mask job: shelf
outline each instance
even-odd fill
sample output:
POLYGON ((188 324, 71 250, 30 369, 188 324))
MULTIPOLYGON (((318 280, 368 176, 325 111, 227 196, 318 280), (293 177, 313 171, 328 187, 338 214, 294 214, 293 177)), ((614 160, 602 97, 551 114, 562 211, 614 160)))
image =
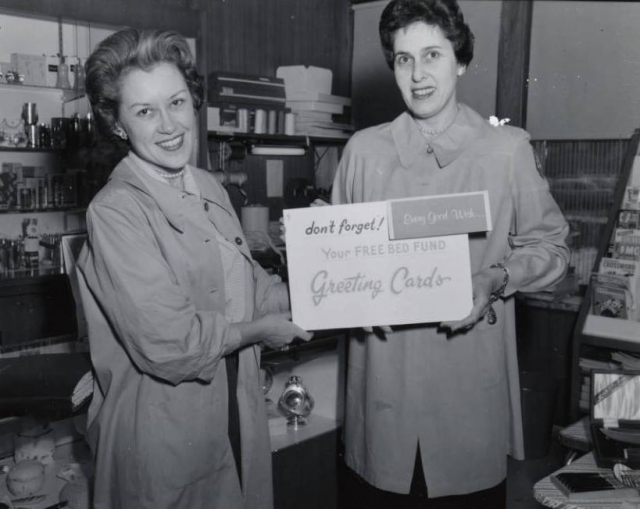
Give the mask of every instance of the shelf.
POLYGON ((60 207, 41 209, 34 209, 22 210, 18 209, 4 210, 0 210, 0 215, 7 214, 19 215, 32 214, 43 213, 62 212, 68 215, 79 214, 86 212, 86 208, 79 208, 76 206, 70 206, 66 207, 60 207))
POLYGON ((37 285, 43 283, 51 282, 56 280, 65 281, 68 277, 66 273, 62 273, 62 270, 60 266, 41 266, 37 269, 33 269, 34 273, 37 270, 38 274, 32 276, 28 275, 30 269, 19 269, 13 272, 19 274, 12 277, 8 277, 4 276, 0 277, 0 288, 16 287, 26 285, 37 285))
POLYGON ((315 331, 314 336, 311 340, 306 342, 299 340, 295 340, 288 349, 282 350, 274 350, 266 348, 263 352, 261 358, 263 365, 277 366, 275 365, 285 364, 299 360, 301 356, 316 355, 327 351, 331 351, 336 349, 340 340, 345 338, 347 333, 347 329, 339 329, 335 330, 329 330, 315 331))
POLYGON ((583 333, 588 336, 601 339, 604 344, 609 343, 613 340, 617 340, 622 344, 628 347, 630 343, 636 343, 639 350, 640 348, 640 323, 634 321, 593 315, 589 314, 586 318, 583 329, 583 333))
POLYGON ((268 143, 276 145, 288 145, 307 146, 311 144, 340 145, 345 144, 349 138, 316 136, 296 135, 268 134, 260 134, 240 132, 208 131, 208 139, 220 141, 238 141, 251 143, 252 142, 268 143))
POLYGON ((47 153, 56 153, 61 152, 65 149, 61 148, 47 147, 48 148, 30 147, 20 147, 12 146, 0 145, 0 152, 24 152, 47 153))
POLYGON ((33 85, 18 84, 0 83, 0 90, 20 90, 30 92, 55 92, 61 94, 63 102, 69 102, 84 97, 86 91, 82 90, 70 89, 33 85))

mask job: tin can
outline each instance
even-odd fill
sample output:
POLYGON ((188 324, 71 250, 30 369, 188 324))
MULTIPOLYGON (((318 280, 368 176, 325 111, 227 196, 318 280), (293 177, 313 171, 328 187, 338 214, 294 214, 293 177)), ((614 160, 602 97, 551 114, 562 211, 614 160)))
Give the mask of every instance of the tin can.
POLYGON ((249 122, 249 114, 248 109, 244 108, 239 108, 236 113, 237 127, 240 132, 248 132, 249 122))
POLYGON ((267 131, 267 120, 266 111, 262 109, 257 109, 255 112, 254 129, 254 133, 259 134, 265 134, 267 131))

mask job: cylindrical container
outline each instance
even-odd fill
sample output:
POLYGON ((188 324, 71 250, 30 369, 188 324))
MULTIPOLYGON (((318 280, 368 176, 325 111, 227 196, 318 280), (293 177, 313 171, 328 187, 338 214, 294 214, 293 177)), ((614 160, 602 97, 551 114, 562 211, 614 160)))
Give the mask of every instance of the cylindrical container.
POLYGON ((47 148, 51 146, 51 137, 49 127, 45 124, 42 123, 38 125, 38 130, 39 146, 43 148, 47 148))
POLYGON ((27 102, 23 104, 23 108, 22 117, 24 121, 26 126, 38 124, 37 104, 32 102, 27 102))
POLYGON ((241 208, 241 221, 244 232, 259 232, 269 235, 269 211, 268 207, 257 205, 250 205, 241 208))
POLYGON ((39 129, 38 125, 34 124, 26 125, 26 129, 28 140, 27 146, 32 148, 39 147, 40 145, 39 133, 39 129))
POLYGON ((53 200, 54 207, 58 208, 64 206, 64 186, 63 179, 62 175, 54 175, 52 178, 53 200))
POLYGON ((277 130, 277 112, 274 110, 270 110, 268 114, 268 134, 276 134, 277 130))
POLYGON ((51 121, 51 140, 53 148, 65 148, 67 145, 67 136, 69 129, 70 123, 70 119, 65 117, 54 117, 51 121))
POLYGON ((236 113, 237 127, 240 132, 248 132, 249 128, 249 114, 248 109, 244 108, 239 108, 236 113))
POLYGON ((254 133, 259 134, 265 134, 267 131, 267 115, 265 110, 261 109, 257 109, 255 112, 254 127, 254 133))
POLYGON ((295 117, 293 113, 287 113, 285 116, 285 129, 284 131, 286 135, 294 135, 296 130, 295 127, 295 117))
POLYGON ((19 192, 19 210, 31 210, 33 207, 31 189, 22 187, 19 192))

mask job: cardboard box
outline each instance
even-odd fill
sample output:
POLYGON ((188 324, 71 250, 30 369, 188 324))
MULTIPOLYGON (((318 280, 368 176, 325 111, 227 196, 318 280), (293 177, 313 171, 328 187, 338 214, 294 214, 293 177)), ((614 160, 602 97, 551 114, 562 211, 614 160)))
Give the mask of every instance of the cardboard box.
POLYGON ((18 53, 11 53, 11 63, 15 71, 24 76, 24 85, 46 86, 46 57, 42 55, 24 54, 18 53))
POLYGON ((282 66, 277 68, 276 76, 284 80, 285 92, 287 97, 299 94, 331 94, 332 84, 332 70, 311 66, 296 65, 298 66, 282 66))

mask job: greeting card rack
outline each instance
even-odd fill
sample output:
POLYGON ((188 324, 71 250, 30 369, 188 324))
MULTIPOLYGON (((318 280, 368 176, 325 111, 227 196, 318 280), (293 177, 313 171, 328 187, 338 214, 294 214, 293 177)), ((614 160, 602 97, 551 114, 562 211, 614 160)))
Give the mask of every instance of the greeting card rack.
POLYGON ((581 305, 573 337, 571 376, 571 417, 576 419, 588 413, 590 398, 589 392, 591 369, 606 368, 630 368, 637 362, 640 367, 640 296, 637 283, 640 273, 640 226, 638 218, 640 214, 640 128, 633 133, 623 161, 623 165, 611 208, 594 264, 591 278, 581 305))

